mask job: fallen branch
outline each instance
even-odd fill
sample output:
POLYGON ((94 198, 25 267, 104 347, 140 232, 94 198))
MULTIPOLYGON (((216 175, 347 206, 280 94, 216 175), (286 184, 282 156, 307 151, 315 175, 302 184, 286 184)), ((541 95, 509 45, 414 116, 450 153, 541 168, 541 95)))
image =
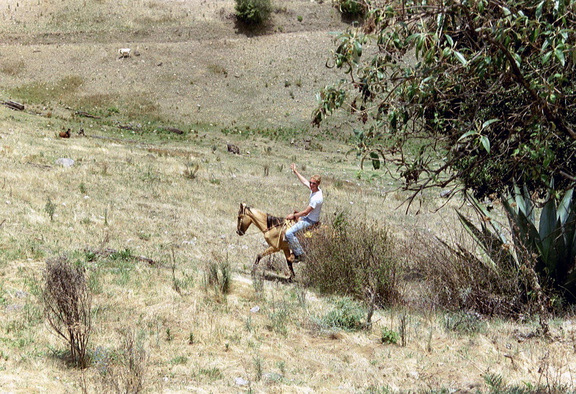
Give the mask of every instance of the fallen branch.
POLYGON ((25 108, 23 104, 12 101, 4 101, 3 104, 8 107, 14 110, 16 110, 23 111, 25 108))
POLYGON ((184 134, 184 131, 181 130, 176 128, 163 128, 162 130, 169 132, 171 132, 180 135, 184 134))
POLYGON ((76 115, 89 118, 97 119, 101 118, 99 116, 93 115, 87 112, 83 111, 76 111, 75 114, 76 115))
POLYGON ((133 131, 137 131, 137 128, 135 126, 129 125, 118 125, 118 128, 125 130, 133 131))

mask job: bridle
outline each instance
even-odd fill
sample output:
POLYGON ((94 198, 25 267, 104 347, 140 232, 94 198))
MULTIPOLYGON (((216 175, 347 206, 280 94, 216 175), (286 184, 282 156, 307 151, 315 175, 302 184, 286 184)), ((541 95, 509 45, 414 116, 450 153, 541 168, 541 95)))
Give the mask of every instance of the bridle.
POLYGON ((242 220, 245 215, 246 217, 246 211, 247 207, 249 209, 246 205, 243 205, 239 212, 237 222, 237 231, 236 231, 238 235, 243 236, 245 233, 247 228, 246 226, 246 229, 242 229, 242 220))

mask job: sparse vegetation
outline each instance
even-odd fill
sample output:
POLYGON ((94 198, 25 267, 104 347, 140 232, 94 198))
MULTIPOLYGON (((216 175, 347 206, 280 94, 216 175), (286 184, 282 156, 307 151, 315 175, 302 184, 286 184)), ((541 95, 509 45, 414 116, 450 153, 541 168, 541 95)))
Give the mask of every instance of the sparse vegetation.
POLYGON ((45 212, 47 213, 50 219, 51 222, 52 220, 53 222, 56 211, 56 206, 52 201, 50 197, 48 197, 47 201, 44 208, 45 212))
POLYGON ((429 301, 451 311, 472 311, 482 314, 492 316, 517 317, 526 313, 530 313, 534 306, 533 301, 524 290, 526 285, 522 274, 516 267, 508 265, 491 266, 478 259, 466 248, 466 244, 462 241, 455 241, 459 246, 453 247, 433 237, 420 233, 415 236, 409 252, 411 258, 414 262, 414 274, 423 278, 427 278, 430 284, 430 293, 424 302, 429 301))
POLYGON ((187 179, 193 180, 197 179, 197 175, 200 168, 200 165, 197 163, 189 161, 190 162, 186 162, 185 167, 184 174, 183 172, 184 177, 189 178, 187 179))
POLYGON ((226 258, 215 252, 212 259, 207 262, 205 266, 204 279, 204 285, 206 290, 213 290, 217 296, 225 296, 229 293, 231 285, 232 275, 230 263, 226 255, 226 258))

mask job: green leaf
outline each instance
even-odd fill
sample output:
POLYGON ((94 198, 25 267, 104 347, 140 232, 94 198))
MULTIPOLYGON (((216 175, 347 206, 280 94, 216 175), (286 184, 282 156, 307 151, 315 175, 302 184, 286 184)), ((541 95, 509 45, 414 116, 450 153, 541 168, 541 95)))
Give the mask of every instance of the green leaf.
POLYGON ((495 118, 497 119, 492 119, 488 120, 483 123, 481 128, 482 130, 494 123, 500 121, 500 119, 499 119, 495 118))
POLYGON ((562 66, 565 66, 565 58, 563 50, 557 49, 554 51, 555 56, 560 62, 562 66))
POLYGON ((539 3, 536 9, 536 18, 539 20, 543 19, 542 18, 542 13, 545 2, 546 1, 543 1, 539 3))
POLYGON ((457 51, 454 51, 454 55, 465 67, 468 63, 463 54, 457 51))
POLYGON ((539 226, 539 230, 540 238, 542 242, 542 256, 544 261, 548 261, 548 258, 550 254, 550 251, 553 240, 553 235, 557 222, 558 224, 555 203, 553 198, 550 198, 548 202, 544 206, 541 213, 539 226))
POLYGON ((470 130, 462 135, 458 140, 458 142, 459 142, 472 135, 478 134, 476 130, 470 130))
POLYGON ((488 154, 489 152, 490 154, 490 142, 487 136, 483 135, 481 135, 480 138, 481 143, 484 148, 488 154))
POLYGON ((355 41, 354 44, 355 53, 357 57, 360 57, 362 54, 362 45, 359 41, 355 41))
POLYGON ((565 194, 563 198, 558 207, 557 217, 563 227, 573 208, 571 205, 572 198, 574 189, 569 189, 565 194))
POLYGON ((381 161, 380 163, 380 158, 377 152, 370 152, 370 158, 372 161, 372 165, 375 170, 376 170, 380 169, 381 161))

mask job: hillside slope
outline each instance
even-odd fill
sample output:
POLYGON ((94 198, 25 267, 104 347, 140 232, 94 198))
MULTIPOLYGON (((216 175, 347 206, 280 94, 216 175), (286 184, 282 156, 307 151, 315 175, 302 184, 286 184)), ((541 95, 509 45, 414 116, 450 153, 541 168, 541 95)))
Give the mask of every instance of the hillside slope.
POLYGON ((53 4, 46 2, 2 0, 0 4, 4 20, 0 27, 0 99, 17 99, 26 101, 26 95, 35 95, 35 101, 43 101, 39 111, 57 113, 63 107, 104 111, 111 108, 132 118, 144 111, 151 117, 178 124, 215 123, 223 126, 244 125, 263 127, 308 127, 317 89, 335 79, 333 72, 325 66, 333 44, 331 32, 344 30, 347 26, 328 2, 286 1, 277 4, 270 22, 265 28, 255 32, 238 25, 233 15, 234 1, 107 1, 85 2, 74 0, 53 4), (118 48, 132 48, 133 57, 119 60, 118 48), (37 91, 43 88, 54 94, 44 97, 37 91))

